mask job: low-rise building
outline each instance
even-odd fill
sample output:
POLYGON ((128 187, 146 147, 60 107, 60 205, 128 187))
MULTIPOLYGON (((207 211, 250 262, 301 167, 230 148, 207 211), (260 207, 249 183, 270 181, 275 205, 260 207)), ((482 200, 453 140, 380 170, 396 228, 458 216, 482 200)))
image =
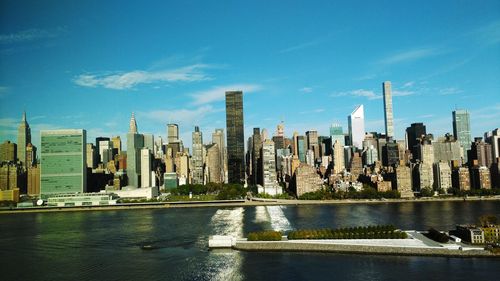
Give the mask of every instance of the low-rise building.
POLYGON ((146 187, 138 188, 131 186, 127 186, 122 188, 122 190, 115 190, 107 192, 115 194, 122 199, 151 199, 156 197, 160 194, 159 193, 158 187, 146 187))
POLYGON ((116 196, 101 192, 96 193, 86 193, 64 194, 56 194, 51 196, 47 198, 47 205, 50 206, 64 207, 75 206, 94 206, 111 205, 115 205, 117 200, 116 196))
POLYGON ((453 235, 462 239, 462 241, 468 242, 472 244, 483 244, 485 243, 485 239, 484 232, 483 230, 475 226, 469 225, 457 225, 455 230, 453 230, 449 231, 450 235, 453 235))
POLYGON ((5 190, 0 190, 0 201, 12 201, 16 203, 19 202, 19 198, 20 192, 19 188, 13 188, 15 189, 5 190))

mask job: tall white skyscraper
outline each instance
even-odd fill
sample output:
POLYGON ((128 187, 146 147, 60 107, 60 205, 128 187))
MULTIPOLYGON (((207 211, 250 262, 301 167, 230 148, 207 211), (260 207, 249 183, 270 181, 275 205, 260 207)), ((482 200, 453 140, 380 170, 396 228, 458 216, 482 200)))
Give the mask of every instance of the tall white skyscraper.
POLYGON ((151 169, 151 150, 147 148, 144 148, 140 150, 141 156, 141 163, 140 161, 141 169, 141 187, 148 187, 152 186, 151 169))
POLYGON ((348 117, 348 123, 349 135, 353 146, 362 149, 363 145, 363 141, 365 136, 364 113, 364 106, 359 104, 354 110, 348 117))
POLYGON ((392 96, 391 89, 391 83, 390 81, 387 81, 383 82, 383 97, 384 107, 385 129, 387 138, 393 138, 394 136, 393 112, 392 96))

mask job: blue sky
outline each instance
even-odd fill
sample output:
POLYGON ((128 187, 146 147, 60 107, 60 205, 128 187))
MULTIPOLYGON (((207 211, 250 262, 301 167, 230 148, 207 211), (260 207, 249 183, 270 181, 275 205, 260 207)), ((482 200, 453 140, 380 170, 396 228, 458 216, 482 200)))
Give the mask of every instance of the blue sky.
POLYGON ((87 129, 89 142, 93 142, 95 137, 121 135, 124 141, 131 112, 136 113, 139 132, 166 136, 166 123, 173 122, 180 124, 181 136, 189 147, 194 125, 199 125, 204 134, 204 142, 209 143, 214 128, 225 128, 224 90, 243 89, 246 138, 253 127, 267 128, 272 136, 279 121, 285 120, 285 133, 290 136, 295 130, 301 133, 314 128, 325 136, 331 123, 340 122, 347 131, 347 115, 359 104, 365 104, 366 131, 383 131, 382 81, 392 81, 396 138, 404 138, 404 129, 414 122, 425 122, 429 132, 439 135, 452 131, 451 113, 454 108, 467 108, 471 113, 472 132, 475 137, 500 126, 500 1, 343 1, 223 1, 201 1, 0 1, 0 141, 17 139, 16 133, 23 109, 27 111, 35 145, 39 144, 39 129, 82 128, 87 129))

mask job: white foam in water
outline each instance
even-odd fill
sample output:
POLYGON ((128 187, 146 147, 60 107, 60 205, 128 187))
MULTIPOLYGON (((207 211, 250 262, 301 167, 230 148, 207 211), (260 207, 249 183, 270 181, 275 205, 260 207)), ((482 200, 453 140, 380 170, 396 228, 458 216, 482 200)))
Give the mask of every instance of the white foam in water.
MULTIPOLYGON (((210 257, 207 262, 208 268, 216 270, 212 273, 208 273, 209 280, 242 280, 241 270, 242 262, 241 252, 237 251, 221 251, 215 250, 210 253, 210 257)), ((237 238, 243 236, 243 230, 244 208, 240 207, 233 209, 220 209, 211 217, 211 224, 213 228, 213 235, 230 235, 237 238)))
POLYGON ((265 206, 256 206, 255 209, 255 217, 254 221, 255 223, 268 222, 270 221, 269 214, 265 206))
POLYGON ((281 206, 267 206, 265 207, 268 213, 270 220, 272 229, 276 231, 283 231, 292 230, 291 225, 289 221, 285 216, 281 206))

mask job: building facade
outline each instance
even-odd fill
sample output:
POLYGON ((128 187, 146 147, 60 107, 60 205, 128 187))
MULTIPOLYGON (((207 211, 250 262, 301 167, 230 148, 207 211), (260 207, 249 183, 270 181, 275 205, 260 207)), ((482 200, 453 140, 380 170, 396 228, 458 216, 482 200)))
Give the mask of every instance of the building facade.
POLYGON ((243 105, 243 91, 228 91, 225 93, 226 107, 226 122, 227 142, 228 176, 228 183, 243 183, 245 180, 245 169, 244 134, 243 105))
POLYGON ((385 123, 385 127, 386 137, 389 138, 393 138, 394 136, 394 132, 393 111, 392 94, 391 87, 391 83, 390 81, 386 81, 382 83, 383 92, 384 114, 385 123))
POLYGON ((86 142, 86 131, 82 129, 74 129, 72 130, 41 130, 41 137, 40 190, 41 196, 48 196, 52 194, 63 193, 87 192, 86 142))
POLYGON ((350 139, 353 146, 359 149, 362 149, 363 142, 365 134, 364 113, 364 106, 359 104, 354 110, 348 117, 348 126, 350 139))
POLYGON ((452 112, 453 126, 453 134, 455 138, 459 143, 463 150, 464 159, 464 163, 468 163, 468 156, 467 152, 471 147, 471 141, 470 118, 469 112, 466 110, 456 110, 452 112))

